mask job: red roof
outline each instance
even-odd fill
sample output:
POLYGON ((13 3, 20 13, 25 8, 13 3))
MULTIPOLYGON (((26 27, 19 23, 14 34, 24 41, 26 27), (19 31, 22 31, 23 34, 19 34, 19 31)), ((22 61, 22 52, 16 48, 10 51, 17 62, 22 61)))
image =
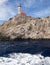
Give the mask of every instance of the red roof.
POLYGON ((26 13, 22 12, 20 13, 24 16, 26 16, 26 13))

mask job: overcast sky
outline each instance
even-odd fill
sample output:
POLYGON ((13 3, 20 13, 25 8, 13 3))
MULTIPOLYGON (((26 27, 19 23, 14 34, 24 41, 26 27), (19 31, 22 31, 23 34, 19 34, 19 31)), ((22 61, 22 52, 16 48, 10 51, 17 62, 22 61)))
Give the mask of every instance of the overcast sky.
POLYGON ((17 13, 17 5, 20 3, 22 6, 22 10, 28 15, 34 17, 45 17, 43 16, 47 17, 45 16, 50 16, 50 0, 0 0, 0 24, 4 22, 3 21, 7 20, 12 17, 16 15, 17 13))

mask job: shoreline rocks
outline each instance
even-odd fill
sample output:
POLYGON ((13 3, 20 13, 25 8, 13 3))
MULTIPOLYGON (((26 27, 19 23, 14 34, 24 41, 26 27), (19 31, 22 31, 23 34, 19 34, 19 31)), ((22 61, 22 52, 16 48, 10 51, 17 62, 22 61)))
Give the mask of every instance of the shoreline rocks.
POLYGON ((8 40, 11 39, 9 40, 13 40, 17 38, 26 39, 30 38, 33 39, 50 39, 50 17, 42 18, 35 18, 28 16, 17 15, 15 16, 14 17, 9 19, 9 20, 5 22, 1 25, 0 26, 0 40, 3 40, 4 38, 8 40))

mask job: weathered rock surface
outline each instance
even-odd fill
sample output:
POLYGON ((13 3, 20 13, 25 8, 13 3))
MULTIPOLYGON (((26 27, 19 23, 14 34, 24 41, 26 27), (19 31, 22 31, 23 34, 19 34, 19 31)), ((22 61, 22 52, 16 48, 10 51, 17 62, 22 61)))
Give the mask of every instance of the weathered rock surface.
POLYGON ((49 39, 50 37, 50 17, 42 18, 35 18, 28 16, 17 15, 15 16, 14 17, 9 19, 9 20, 5 22, 1 25, 0 26, 0 38, 1 40, 5 39, 9 39, 13 40, 11 39, 21 38, 24 39, 22 38, 26 39, 28 38, 35 39, 40 39, 38 38, 43 39, 41 38, 46 39, 46 38, 49 39))

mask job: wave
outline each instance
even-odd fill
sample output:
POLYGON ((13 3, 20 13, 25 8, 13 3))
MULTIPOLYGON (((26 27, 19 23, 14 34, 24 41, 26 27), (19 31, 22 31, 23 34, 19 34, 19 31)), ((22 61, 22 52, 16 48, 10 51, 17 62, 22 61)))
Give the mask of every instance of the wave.
POLYGON ((0 57, 0 65, 50 65, 50 57, 45 57, 40 54, 35 54, 23 53, 11 53, 6 56, 6 54, 4 57, 0 57))

